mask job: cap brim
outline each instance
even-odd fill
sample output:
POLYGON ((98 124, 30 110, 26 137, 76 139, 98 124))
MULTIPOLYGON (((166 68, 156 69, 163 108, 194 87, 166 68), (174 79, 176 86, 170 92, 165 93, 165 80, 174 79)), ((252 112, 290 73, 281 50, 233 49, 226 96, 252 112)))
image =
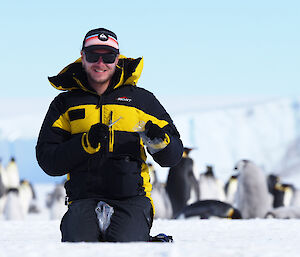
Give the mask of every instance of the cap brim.
POLYGON ((119 50, 110 46, 102 45, 91 45, 93 46, 84 47, 83 50, 87 51, 91 51, 101 49, 108 50, 113 52, 117 54, 119 54, 119 50))

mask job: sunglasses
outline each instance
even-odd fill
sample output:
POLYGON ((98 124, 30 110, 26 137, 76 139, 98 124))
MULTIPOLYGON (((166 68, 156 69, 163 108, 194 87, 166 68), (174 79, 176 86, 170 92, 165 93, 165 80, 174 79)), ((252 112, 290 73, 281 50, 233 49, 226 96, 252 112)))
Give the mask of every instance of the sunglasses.
POLYGON ((86 58, 87 62, 91 63, 95 63, 98 62, 98 61, 101 56, 103 63, 110 64, 114 63, 117 56, 115 53, 98 53, 90 51, 84 51, 86 58))

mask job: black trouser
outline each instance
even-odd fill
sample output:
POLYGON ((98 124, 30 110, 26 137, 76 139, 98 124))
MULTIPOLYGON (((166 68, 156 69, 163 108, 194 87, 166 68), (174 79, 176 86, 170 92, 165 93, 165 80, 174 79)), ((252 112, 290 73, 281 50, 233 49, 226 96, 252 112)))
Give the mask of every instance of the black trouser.
POLYGON ((99 241, 116 242, 145 241, 149 241, 150 229, 152 225, 153 215, 152 206, 148 197, 142 196, 137 196, 123 200, 91 199, 85 199, 74 201, 70 204, 68 210, 62 219, 60 227, 62 235, 62 242, 95 242, 99 241), (100 200, 105 202, 114 208, 114 212, 111 218, 109 226, 104 234, 101 233, 98 225, 98 221, 95 209, 97 204, 100 200))

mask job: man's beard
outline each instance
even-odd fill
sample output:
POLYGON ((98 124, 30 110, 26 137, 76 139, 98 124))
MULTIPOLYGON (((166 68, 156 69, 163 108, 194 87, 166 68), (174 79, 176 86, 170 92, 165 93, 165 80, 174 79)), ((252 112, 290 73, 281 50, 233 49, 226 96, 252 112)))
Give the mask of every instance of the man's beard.
POLYGON ((87 76, 89 84, 90 83, 92 83, 100 85, 100 86, 106 83, 111 80, 115 72, 115 69, 112 74, 108 74, 110 75, 105 79, 102 79, 98 80, 93 78, 93 77, 90 73, 86 71, 85 67, 83 65, 83 68, 87 76))
POLYGON ((88 81, 93 83, 101 85, 106 83, 108 80, 109 82, 112 76, 109 76, 107 79, 103 80, 97 80, 92 77, 89 73, 87 73, 88 81))

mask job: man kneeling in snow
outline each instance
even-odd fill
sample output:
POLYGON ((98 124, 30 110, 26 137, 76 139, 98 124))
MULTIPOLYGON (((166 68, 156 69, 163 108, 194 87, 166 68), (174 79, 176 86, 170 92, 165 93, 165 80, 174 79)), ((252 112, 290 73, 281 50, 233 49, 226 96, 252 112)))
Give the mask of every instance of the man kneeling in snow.
POLYGON ((145 146, 156 162, 161 166, 168 167, 176 165, 182 157, 183 148, 180 136, 169 115, 151 92, 135 86, 143 68, 143 58, 131 59, 119 54, 119 47, 116 35, 111 31, 101 28, 88 31, 84 39, 80 58, 65 68, 56 76, 49 78, 50 83, 57 89, 67 91, 58 95, 51 104, 41 129, 36 149, 38 163, 45 172, 52 176, 59 176, 67 174, 67 181, 65 185, 68 201, 68 209, 61 222, 62 241, 87 241, 91 242, 100 241, 120 242, 129 241, 149 241, 153 217, 153 210, 148 168, 146 164, 146 157, 145 146))

